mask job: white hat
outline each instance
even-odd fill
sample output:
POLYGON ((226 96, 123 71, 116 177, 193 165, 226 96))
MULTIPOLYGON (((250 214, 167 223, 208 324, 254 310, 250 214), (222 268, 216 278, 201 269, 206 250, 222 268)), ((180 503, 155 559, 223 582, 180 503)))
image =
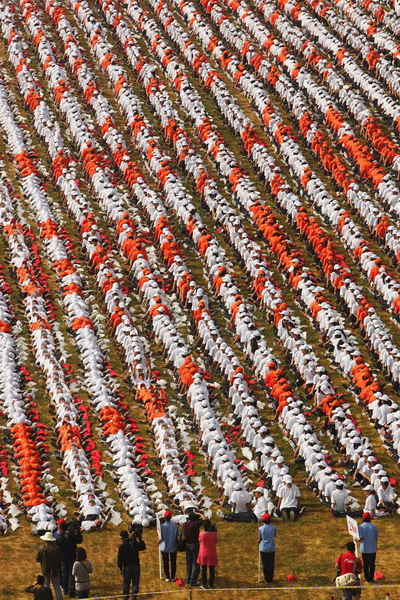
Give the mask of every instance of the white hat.
POLYGON ((283 477, 283 481, 286 483, 292 483, 292 477, 290 475, 286 475, 283 477))
POLYGON ((374 487, 372 485, 368 485, 362 489, 365 491, 374 491, 374 487))
POLYGON ((40 536, 40 539, 46 542, 55 542, 56 540, 56 539, 51 532, 46 532, 44 535, 40 536))

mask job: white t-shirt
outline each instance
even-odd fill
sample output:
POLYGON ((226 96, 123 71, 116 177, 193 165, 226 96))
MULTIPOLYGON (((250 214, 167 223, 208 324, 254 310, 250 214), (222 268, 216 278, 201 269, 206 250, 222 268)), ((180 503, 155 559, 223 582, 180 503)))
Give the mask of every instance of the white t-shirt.
POLYGON ((235 504, 235 513, 243 512, 247 512, 247 504, 251 502, 251 498, 250 494, 246 491, 242 490, 243 491, 234 491, 231 496, 230 500, 231 504, 235 504))
POLYGON ((264 514, 268 512, 268 502, 266 498, 262 496, 261 496, 257 501, 254 507, 253 511, 258 519, 262 519, 261 518, 264 514))
POLYGON ((366 499, 365 501, 364 512, 374 512, 376 509, 377 504, 376 501, 374 494, 370 494, 366 499))
POLYGON ((343 489, 342 490, 337 489, 331 493, 331 502, 332 508, 334 504, 335 505, 335 509, 339 511, 343 511, 345 506, 348 503, 349 495, 348 491, 343 489))
POLYGON ((298 504, 297 498, 300 497, 300 492, 298 487, 292 484, 290 488, 283 484, 278 491, 277 497, 281 499, 280 509, 287 508, 297 508, 298 504))

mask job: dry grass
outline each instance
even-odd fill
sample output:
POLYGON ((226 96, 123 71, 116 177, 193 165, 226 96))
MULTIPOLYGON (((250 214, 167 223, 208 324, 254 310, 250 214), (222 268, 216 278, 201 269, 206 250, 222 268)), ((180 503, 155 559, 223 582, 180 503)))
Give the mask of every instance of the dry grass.
MULTIPOLYGON (((347 539, 345 520, 333 518, 315 502, 304 514, 299 522, 294 524, 277 522, 278 532, 277 547, 276 586, 287 586, 286 576, 292 572, 296 578, 294 586, 330 586, 335 574, 334 561, 347 539)), ((220 523, 218 527, 219 537, 219 565, 216 583, 219 588, 246 588, 257 587, 257 525, 220 523)), ((0 563, 1 582, 0 600, 20 599, 25 596, 22 590, 33 581, 38 571, 34 555, 42 542, 32 537, 28 525, 24 522, 22 527, 12 535, 1 540, 0 563)), ((94 565, 92 596, 120 594, 120 576, 116 564, 116 555, 119 539, 117 528, 107 525, 102 531, 84 535, 84 545, 94 565)), ((398 533, 399 517, 383 519, 378 522, 380 537, 377 567, 385 576, 384 583, 393 584, 398 582, 398 533)), ((329 598, 333 591, 266 591, 260 590, 252 592, 242 591, 205 592, 195 589, 192 594, 193 599, 201 598, 219 600, 248 598, 288 599, 329 598)), ((159 581, 156 535, 155 530, 149 530, 144 533, 148 549, 142 556, 142 592, 168 590, 175 590, 174 585, 159 581)), ((363 591, 363 599, 385 598, 386 591, 374 589, 363 591)), ((183 579, 185 575, 184 555, 178 557, 178 576, 183 579)), ((176 587, 176 593, 167 596, 172 600, 188 597, 188 590, 184 595, 176 587)), ((392 593, 392 600, 399 596, 400 589, 392 593)))

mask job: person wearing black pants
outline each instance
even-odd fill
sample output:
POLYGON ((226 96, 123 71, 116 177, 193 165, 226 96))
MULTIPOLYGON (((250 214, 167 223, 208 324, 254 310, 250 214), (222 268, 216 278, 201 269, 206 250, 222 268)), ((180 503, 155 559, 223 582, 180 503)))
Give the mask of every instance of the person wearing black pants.
POLYGON ((175 581, 177 562, 177 552, 162 552, 162 557, 165 576, 167 581, 175 581))
POLYGON ((133 531, 133 534, 130 539, 127 531, 122 531, 120 535, 122 543, 119 547, 117 562, 119 568, 123 576, 123 600, 129 600, 130 587, 132 586, 132 598, 136 599, 139 592, 140 572, 140 563, 139 552, 144 551, 146 547, 145 543, 142 539, 142 535, 141 530, 138 528, 133 531))
POLYGON ((275 552, 264 552, 260 551, 263 568, 263 571, 265 582, 269 584, 273 582, 274 571, 275 561, 275 552))
POLYGON ((208 566, 209 572, 209 581, 207 586, 207 565, 202 565, 201 567, 202 587, 205 588, 209 587, 210 588, 214 588, 215 576, 215 566, 208 566))
POLYGON ((76 558, 77 546, 78 544, 82 543, 82 535, 80 531, 79 523, 73 523, 69 526, 64 520, 57 521, 58 529, 55 535, 56 539, 56 545, 59 546, 61 554, 61 574, 60 581, 64 594, 72 596, 74 589, 74 581, 72 575, 72 568, 76 558))
POLYGON ((259 529, 259 549, 263 566, 263 570, 265 582, 269 584, 273 582, 275 559, 276 543, 275 545, 276 531, 276 527, 271 524, 271 515, 265 513, 261 518, 263 524, 259 529))
POLYGON ((366 581, 372 583, 374 580, 377 545, 379 534, 376 526, 371 521, 371 517, 370 513, 366 512, 362 514, 363 522, 359 527, 359 538, 361 542, 361 550, 364 567, 364 574, 366 581))
POLYGON ((199 533, 199 541, 200 547, 197 561, 200 566, 201 564, 202 586, 203 589, 214 588, 215 582, 215 569, 218 565, 217 544, 217 531, 215 525, 211 523, 207 518, 203 523, 204 531, 199 533), (209 583, 207 583, 207 566, 209 570, 209 583))
POLYGON ((172 522, 172 513, 169 511, 165 511, 160 527, 160 531, 159 544, 163 562, 165 576, 167 582, 175 581, 177 560, 177 552, 179 532, 177 524, 172 522))
POLYGON ((374 553, 362 553, 363 566, 365 579, 368 582, 374 582, 375 569, 376 557, 376 552, 374 553))

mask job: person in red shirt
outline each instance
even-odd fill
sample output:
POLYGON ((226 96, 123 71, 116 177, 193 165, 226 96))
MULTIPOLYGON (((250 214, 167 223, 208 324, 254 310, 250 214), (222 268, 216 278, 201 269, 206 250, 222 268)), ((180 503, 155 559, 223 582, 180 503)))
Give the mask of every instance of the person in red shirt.
MULTIPOLYGON (((359 576, 363 568, 361 559, 357 558, 355 554, 355 543, 352 541, 346 544, 347 552, 340 554, 335 563, 338 571, 338 576, 350 573, 354 573, 358 578, 358 583, 355 585, 360 585, 359 576)), ((361 589, 354 587, 342 588, 342 596, 343 600, 359 599, 361 596, 361 589)))

